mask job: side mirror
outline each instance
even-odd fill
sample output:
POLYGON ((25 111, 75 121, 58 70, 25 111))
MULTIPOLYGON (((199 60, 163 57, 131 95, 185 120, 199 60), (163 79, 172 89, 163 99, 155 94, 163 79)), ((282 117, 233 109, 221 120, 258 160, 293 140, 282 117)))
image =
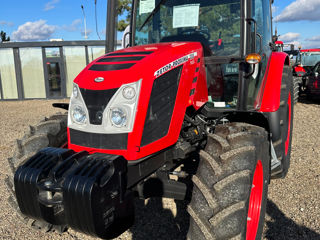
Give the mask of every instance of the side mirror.
POLYGON ((127 48, 130 44, 130 33, 131 35, 130 29, 130 25, 128 25, 125 29, 123 33, 121 44, 122 49, 123 48, 127 48))

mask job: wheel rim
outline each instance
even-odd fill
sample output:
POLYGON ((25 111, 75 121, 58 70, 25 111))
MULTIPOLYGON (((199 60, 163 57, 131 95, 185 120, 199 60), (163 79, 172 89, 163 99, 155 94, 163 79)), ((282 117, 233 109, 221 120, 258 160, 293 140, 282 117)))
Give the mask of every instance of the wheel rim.
POLYGON ((246 240, 251 240, 256 238, 256 236, 259 224, 261 208, 262 197, 263 191, 263 168, 262 164, 260 160, 258 160, 254 174, 253 179, 252 185, 249 202, 249 206, 247 219, 247 223, 246 240))
POLYGON ((289 91, 288 102, 287 100, 288 106, 288 129, 287 138, 285 144, 285 155, 287 155, 289 147, 290 136, 291 124, 291 94, 289 91))

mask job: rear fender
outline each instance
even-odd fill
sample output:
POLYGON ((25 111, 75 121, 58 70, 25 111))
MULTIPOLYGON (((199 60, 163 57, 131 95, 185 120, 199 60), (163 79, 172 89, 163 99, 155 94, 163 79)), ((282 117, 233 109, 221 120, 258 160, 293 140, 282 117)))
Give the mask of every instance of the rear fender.
POLYGON ((280 100, 281 84, 283 68, 284 65, 290 65, 290 61, 288 55, 282 52, 273 52, 269 60, 268 68, 267 69, 267 73, 263 81, 261 91, 263 92, 261 102, 260 112, 273 112, 277 111, 280 105, 280 100))

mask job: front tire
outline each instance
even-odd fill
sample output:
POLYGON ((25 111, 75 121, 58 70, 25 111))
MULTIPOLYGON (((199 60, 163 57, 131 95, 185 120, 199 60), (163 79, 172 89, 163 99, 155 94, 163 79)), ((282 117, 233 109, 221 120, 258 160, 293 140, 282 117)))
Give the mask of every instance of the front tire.
POLYGON ((200 160, 197 172, 192 179, 194 184, 192 198, 188 207, 188 211, 190 215, 190 225, 188 235, 188 239, 196 240, 209 239, 260 239, 263 231, 264 220, 269 178, 270 159, 269 152, 269 145, 267 132, 263 128, 243 123, 230 123, 216 127, 215 133, 208 136, 208 140, 205 149, 200 151, 200 160))
POLYGON ((11 169, 11 173, 6 177, 5 181, 9 194, 8 202, 17 214, 18 219, 19 219, 30 227, 47 232, 51 230, 56 230, 62 233, 66 228, 63 226, 54 226, 45 222, 31 219, 21 214, 16 200, 15 193, 14 185, 13 181, 14 175, 18 167, 35 154, 41 149, 47 147, 61 147, 67 145, 67 114, 57 114, 45 119, 35 126, 30 126, 29 132, 21 139, 17 140, 16 147, 16 151, 13 157, 8 159, 8 162, 11 169))

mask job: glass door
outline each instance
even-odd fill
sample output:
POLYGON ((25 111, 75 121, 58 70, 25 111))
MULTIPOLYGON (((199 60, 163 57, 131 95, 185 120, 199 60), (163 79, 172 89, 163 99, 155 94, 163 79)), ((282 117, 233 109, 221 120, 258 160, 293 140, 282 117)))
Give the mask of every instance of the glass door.
POLYGON ((48 88, 49 93, 49 97, 56 98, 62 97, 61 84, 61 77, 60 64, 59 62, 51 61, 47 63, 48 82, 49 90, 48 88))
POLYGON ((45 64, 44 68, 45 72, 46 88, 47 98, 62 98, 66 97, 66 90, 65 71, 64 62, 62 57, 62 49, 58 48, 45 48, 43 54, 44 52, 45 58, 45 64))

